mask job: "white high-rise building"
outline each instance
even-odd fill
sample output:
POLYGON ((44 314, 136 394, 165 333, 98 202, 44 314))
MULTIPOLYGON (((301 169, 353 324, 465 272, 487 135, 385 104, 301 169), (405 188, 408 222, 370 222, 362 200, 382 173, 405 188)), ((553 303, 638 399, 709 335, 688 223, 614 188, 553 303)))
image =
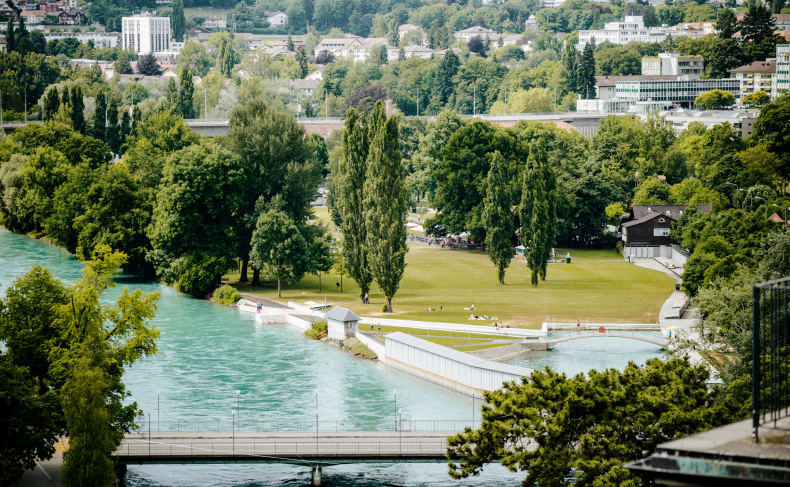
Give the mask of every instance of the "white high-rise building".
POLYGON ((144 13, 122 18, 122 40, 124 49, 132 48, 134 52, 141 55, 151 53, 170 51, 171 49, 170 43, 171 39, 170 17, 157 17, 155 13, 144 13))
POLYGON ((644 41, 649 39, 650 35, 650 29, 645 27, 642 16, 626 16, 624 21, 619 21, 606 23, 604 29, 600 30, 579 30, 579 44, 577 44, 577 49, 582 50, 587 43, 593 41, 597 45, 607 41, 611 42, 615 44, 623 45, 633 41, 644 41))
POLYGON ((782 94, 786 92, 790 92, 790 44, 777 44, 776 75, 776 85, 775 87, 777 94, 782 94))

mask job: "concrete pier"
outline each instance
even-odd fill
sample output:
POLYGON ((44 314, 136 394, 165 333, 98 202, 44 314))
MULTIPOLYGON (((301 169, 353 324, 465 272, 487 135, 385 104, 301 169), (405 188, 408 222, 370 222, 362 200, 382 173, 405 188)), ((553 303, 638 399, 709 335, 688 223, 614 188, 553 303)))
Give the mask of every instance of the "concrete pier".
POLYGON ((322 467, 318 466, 314 466, 312 469, 312 476, 311 478, 313 487, 314 486, 321 486, 322 484, 322 467))

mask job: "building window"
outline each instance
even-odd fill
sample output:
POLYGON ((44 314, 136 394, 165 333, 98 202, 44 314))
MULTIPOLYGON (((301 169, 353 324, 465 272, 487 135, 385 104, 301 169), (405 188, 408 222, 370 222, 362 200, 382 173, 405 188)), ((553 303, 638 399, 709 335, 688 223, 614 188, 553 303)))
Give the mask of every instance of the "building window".
POLYGON ((657 237, 663 237, 668 236, 670 232, 670 228, 654 228, 654 236, 657 237))

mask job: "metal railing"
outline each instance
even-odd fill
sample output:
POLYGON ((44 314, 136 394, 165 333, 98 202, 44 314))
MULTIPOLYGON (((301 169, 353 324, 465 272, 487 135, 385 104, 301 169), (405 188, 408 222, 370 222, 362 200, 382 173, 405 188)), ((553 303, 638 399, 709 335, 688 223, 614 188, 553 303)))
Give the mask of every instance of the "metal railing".
MULTIPOLYGON (((202 421, 182 421, 144 421, 132 432, 140 434, 170 433, 179 432, 187 433, 250 432, 316 432, 316 420, 250 421, 202 421)), ((395 418, 387 420, 355 420, 333 421, 317 421, 319 432, 392 431, 399 431, 398 422, 395 418)), ((418 432, 448 432, 461 431, 468 426, 474 429, 481 427, 481 420, 401 420, 400 430, 418 432)))
POLYGON ((777 427, 777 421, 790 415, 790 387, 788 387, 788 304, 790 297, 790 278, 758 284, 753 287, 752 394, 752 411, 755 442, 759 441, 758 428, 772 422, 773 427, 777 427))
POLYGON ((556 331, 548 332, 546 341, 560 340, 566 338, 570 338, 577 337, 581 338, 586 337, 630 337, 644 339, 659 342, 665 342, 666 340, 662 335, 660 331, 639 331, 611 330, 607 330, 603 332, 597 330, 563 331, 562 332, 556 331))
POLYGON ((354 456, 390 456, 405 455, 444 456, 447 450, 446 441, 415 442, 411 441, 363 442, 314 442, 310 441, 296 442, 246 442, 237 440, 233 442, 166 443, 151 441, 123 441, 113 455, 138 457, 155 456, 172 456, 209 457, 244 456, 277 457, 301 455, 354 456))

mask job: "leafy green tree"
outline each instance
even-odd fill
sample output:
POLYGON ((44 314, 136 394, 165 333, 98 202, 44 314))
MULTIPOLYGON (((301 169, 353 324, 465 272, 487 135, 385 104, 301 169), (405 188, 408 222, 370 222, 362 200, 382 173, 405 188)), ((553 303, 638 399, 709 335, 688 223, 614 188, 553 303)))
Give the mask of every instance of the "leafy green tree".
MULTIPOLYGON (((262 100, 254 100, 244 105, 237 105, 231 112, 230 129, 227 140, 229 148, 242 158, 247 176, 245 184, 235 190, 243 195, 240 211, 243 224, 235 229, 238 257, 242 259, 242 282, 247 279, 246 267, 249 260, 250 242, 259 213, 256 203, 268 204, 279 196, 278 210, 283 211, 297 224, 305 223, 310 213, 310 203, 315 199, 318 186, 321 181, 321 166, 315 155, 312 145, 305 140, 304 128, 297 123, 292 113, 262 100)), ((253 275, 253 284, 258 285, 260 272, 256 269, 253 275)))
POLYGON ((251 261, 254 268, 259 270, 265 269, 277 278, 278 292, 278 297, 281 297, 281 280, 291 283, 299 281, 309 269, 309 258, 308 245, 291 218, 282 211, 270 210, 261 214, 256 223, 256 227, 251 239, 251 261))
POLYGON ((120 128, 118 124, 118 108, 117 101, 114 95, 110 96, 110 103, 108 109, 107 142, 114 154, 118 154, 120 151, 121 140, 120 135, 120 128))
POLYGON ((633 205, 657 205, 668 204, 670 197, 670 188, 665 182, 655 177, 649 177, 644 182, 639 185, 634 196, 633 205))
POLYGON ((313 149, 314 156, 319 165, 322 169, 321 172, 324 177, 328 176, 329 172, 329 154, 327 150, 327 145, 325 139, 321 135, 313 133, 307 136, 306 141, 313 149))
POLYGON ((232 39, 228 36, 222 36, 219 41, 219 48, 216 66, 225 78, 230 78, 232 75, 232 71, 234 66, 237 61, 236 56, 236 52, 233 46, 232 39))
POLYGON ((763 107, 754 125, 753 142, 764 146, 766 150, 781 156, 782 163, 781 175, 786 178, 790 175, 790 94, 784 94, 763 107))
POLYGON ((307 57, 304 46, 299 46, 296 50, 296 55, 295 57, 299 67, 300 80, 306 77, 308 73, 308 66, 307 57))
POLYGON ((596 83, 595 78, 596 68, 594 50, 593 44, 587 43, 584 48, 581 58, 578 70, 578 83, 577 81, 578 92, 586 99, 596 98, 596 83))
POLYGON ((129 61, 127 51, 122 49, 118 55, 116 62, 115 60, 114 69, 115 73, 122 75, 133 74, 133 70, 129 61))
POLYGON ((186 21, 184 13, 184 7, 183 0, 174 0, 172 7, 172 12, 170 16, 171 22, 171 27, 174 39, 178 42, 182 42, 184 39, 186 31, 186 21))
POLYGON ((746 106, 753 107, 761 107, 770 102, 770 95, 763 91, 760 91, 747 95, 742 98, 742 104, 746 106))
POLYGON ((401 47, 398 52, 398 61, 405 61, 406 59, 405 51, 403 47, 401 47))
POLYGON ((179 115, 168 112, 161 112, 147 117, 143 123, 138 121, 133 133, 127 142, 128 149, 124 156, 123 161, 128 167, 130 172, 143 187, 157 188, 162 178, 166 159, 169 155, 198 142, 200 138, 183 120, 179 115))
POLYGON ((735 104, 735 96, 729 92, 716 89, 702 94, 695 99, 695 106, 696 106, 704 110, 708 110, 719 109, 729 107, 735 104))
POLYGON ((703 252, 695 251, 686 264, 684 269, 682 289, 689 297, 694 297, 702 286, 704 282, 705 272, 712 266, 719 262, 719 258, 712 254, 703 252))
POLYGON ((392 19, 389 23, 387 33, 387 43, 393 46, 397 47, 400 43, 398 29, 399 25, 396 19, 392 19))
POLYGON ((286 49, 290 52, 294 52, 294 44, 290 32, 287 37, 286 45, 286 49))
POLYGON ((619 226, 620 222, 620 218, 625 212, 622 203, 613 203, 607 206, 605 210, 606 215, 608 220, 607 220, 610 225, 619 226))
POLYGON ((139 74, 147 76, 157 76, 161 75, 161 69, 153 53, 149 53, 140 56, 137 63, 137 70, 139 74))
POLYGON ((237 190, 246 184, 246 172, 241 158, 212 141, 203 140, 168 156, 153 213, 153 225, 149 232, 153 250, 149 254, 149 258, 164 281, 177 284, 182 293, 199 295, 212 289, 224 272, 235 267, 233 246, 228 243, 232 237, 233 228, 238 225, 238 212, 241 207, 243 194, 237 190))
POLYGON ((183 70, 189 69, 195 76, 207 76, 211 67, 211 59, 207 52, 206 46, 196 41, 191 40, 186 42, 185 46, 179 53, 177 60, 177 65, 179 78, 181 78, 183 70))
POLYGON ((406 218, 408 197, 405 190, 404 175, 398 138, 398 122, 393 116, 387 120, 383 103, 378 101, 371 116, 367 165, 363 187, 364 222, 367 232, 365 243, 368 253, 368 261, 373 277, 386 298, 386 312, 392 312, 392 300, 399 287, 406 266, 405 255, 408 250, 406 243, 406 218))
MULTIPOLYGON (((53 393, 41 393, 37 387, 33 378, 26 368, 12 363, 7 354, 0 354, 0 409, 3 413, 0 423, 0 445, 4 454, 0 458, 0 484, 10 485, 21 479, 25 471, 35 469, 37 459, 51 458, 55 452, 54 445, 62 431, 55 421, 58 411, 57 399, 53 393)), ((2 310, 2 301, 0 301, 0 310, 2 310)))
POLYGON ((640 459, 655 452, 657 445, 724 424, 736 418, 721 404, 715 400, 717 391, 708 387, 709 371, 704 365, 692 365, 688 359, 674 358, 668 361, 651 359, 642 367, 630 363, 622 372, 612 369, 600 372, 594 370, 571 378, 547 368, 517 382, 506 382, 503 389, 484 393, 486 404, 482 410, 482 426, 475 431, 469 428, 448 440, 448 458, 463 457, 459 463, 451 461, 449 472, 455 479, 477 474, 485 464, 497 460, 513 471, 526 471, 524 485, 563 486, 571 476, 581 485, 637 485, 639 480, 623 468, 623 464, 640 459))
POLYGON ((760 0, 750 0, 747 4, 747 11, 744 16, 738 23, 738 27, 744 41, 744 53, 749 61, 763 60, 775 53, 776 40, 774 36, 776 25, 770 10, 766 8, 760 0))
POLYGON ((491 157, 491 166, 487 179, 487 190, 484 203, 483 222, 486 232, 486 253, 497 268, 498 281, 503 285, 506 270, 513 257, 511 241, 514 230, 513 215, 511 209, 511 199, 508 189, 507 172, 504 159, 499 151, 495 151, 491 157))
POLYGON ((344 267, 360 288, 360 298, 368 293, 373 277, 366 246, 368 239, 364 186, 367 178, 369 143, 369 130, 367 120, 364 114, 360 117, 355 109, 350 109, 346 116, 346 127, 343 133, 343 154, 334 183, 336 195, 335 203, 340 215, 343 242, 342 247, 344 267))
POLYGON ((59 101, 57 88, 53 86, 48 91, 44 98, 43 113, 43 117, 44 121, 49 121, 53 119, 58 110, 60 102, 59 101))
POLYGON ((567 91, 573 93, 577 93, 578 79, 578 55, 577 50, 572 43, 566 43, 562 56, 563 72, 563 78, 567 91))
POLYGON ((545 275, 546 264, 554 238, 552 234, 555 228, 556 212, 555 204, 556 194, 556 181, 552 181, 553 172, 548 167, 547 155, 542 139, 537 139, 530 144, 529 156, 524 171, 523 186, 519 211, 521 226, 520 237, 522 244, 527 248, 525 257, 532 272, 531 281, 533 287, 537 287, 540 274, 545 275))
POLYGON ((75 131, 80 133, 85 134, 86 128, 84 112, 85 106, 83 96, 82 88, 79 84, 71 85, 69 92, 69 96, 71 111, 71 124, 75 131))
POLYGON ((93 120, 92 136, 97 140, 106 141, 106 115, 107 110, 106 97, 104 93, 98 93, 96 97, 96 105, 93 120))
POLYGON ((309 253, 308 272, 319 277, 319 293, 322 293, 322 284, 321 280, 322 274, 328 272, 333 268, 334 264, 331 251, 330 243, 326 241, 332 238, 324 235, 314 238, 309 244, 308 255, 309 253))
POLYGON ((718 13, 718 17, 715 24, 715 28, 717 32, 717 37, 722 40, 731 39, 737 30, 738 22, 734 11, 728 8, 724 8, 718 13))
POLYGON ((456 54, 449 50, 440 63, 436 71, 433 92, 433 99, 431 104, 437 110, 445 106, 448 102, 455 89, 454 79, 461 64, 456 54))
POLYGON ((185 119, 194 119, 196 116, 193 103, 194 91, 194 85, 192 79, 192 73, 188 68, 181 72, 180 81, 179 104, 178 113, 185 119))
POLYGON ((171 77, 168 82, 168 84, 165 93, 165 104, 164 108, 173 112, 181 114, 180 97, 179 99, 178 88, 175 79, 171 77))

